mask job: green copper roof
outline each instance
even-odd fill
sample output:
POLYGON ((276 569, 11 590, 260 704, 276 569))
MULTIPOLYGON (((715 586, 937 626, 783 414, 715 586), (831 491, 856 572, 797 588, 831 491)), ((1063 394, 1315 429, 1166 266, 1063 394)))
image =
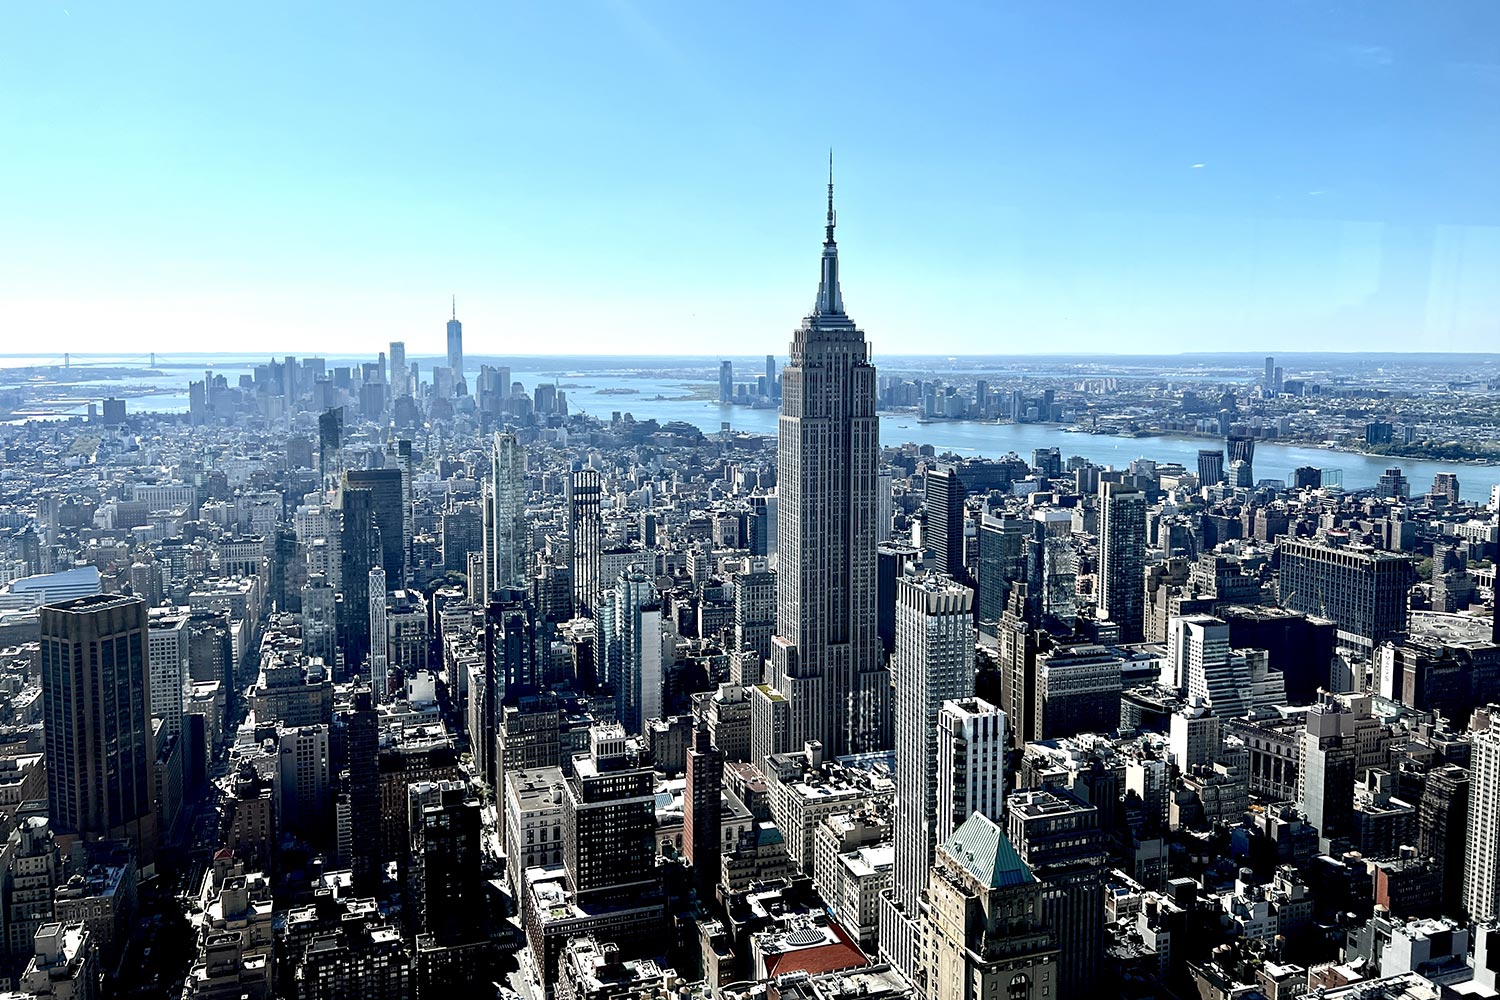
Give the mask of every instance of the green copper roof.
POLYGON ((981 883, 991 888, 996 888, 1024 884, 1035 880, 1032 873, 999 826, 983 814, 975 812, 961 825, 943 846, 950 855, 981 883))

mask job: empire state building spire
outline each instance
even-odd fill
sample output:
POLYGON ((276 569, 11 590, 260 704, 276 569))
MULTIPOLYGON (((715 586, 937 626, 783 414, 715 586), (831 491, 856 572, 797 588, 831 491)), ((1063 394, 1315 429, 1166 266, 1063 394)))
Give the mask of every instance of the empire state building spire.
POLYGON ((830 757, 890 747, 890 680, 878 644, 876 599, 877 471, 880 445, 876 400, 877 376, 864 335, 844 311, 839 285, 831 175, 826 234, 821 260, 822 274, 816 305, 794 332, 783 377, 782 410, 778 425, 778 551, 776 627, 763 683, 751 688, 752 756, 759 763, 768 755, 801 748, 808 740, 819 740, 830 757))
POLYGON ((833 201, 833 157, 830 149, 829 160, 829 175, 827 197, 826 235, 822 253, 820 283, 813 312, 813 316, 843 316, 844 312, 838 274, 838 253, 834 233, 836 225, 836 214, 833 201))

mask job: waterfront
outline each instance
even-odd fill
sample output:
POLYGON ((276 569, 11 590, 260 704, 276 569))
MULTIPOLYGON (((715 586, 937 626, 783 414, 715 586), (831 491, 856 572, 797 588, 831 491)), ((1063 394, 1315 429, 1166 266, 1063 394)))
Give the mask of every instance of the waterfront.
MULTIPOLYGON (((468 367, 476 371, 480 363, 510 364, 513 378, 530 389, 541 382, 554 382, 566 393, 571 409, 607 420, 615 410, 642 419, 686 422, 713 434, 726 422, 733 430, 764 435, 776 434, 778 410, 725 405, 704 397, 706 387, 716 386, 717 358, 604 358, 471 356, 468 367)), ((968 457, 999 457, 1012 452, 1029 461, 1034 449, 1058 447, 1065 459, 1075 454, 1099 465, 1122 467, 1140 457, 1196 469, 1197 450, 1222 446, 1214 438, 1168 435, 1133 438, 1072 432, 1052 423, 1000 424, 959 421, 920 423, 910 413, 886 413, 881 416, 881 443, 892 446, 912 442, 968 457)), ((1464 499, 1483 503, 1500 477, 1500 466, 1402 459, 1263 442, 1256 447, 1255 477, 1291 481, 1293 469, 1305 466, 1341 470, 1346 489, 1371 488, 1387 468, 1400 467, 1416 493, 1426 492, 1437 472, 1456 472, 1464 499)), ((219 357, 158 359, 158 370, 115 378, 81 379, 88 369, 76 364, 68 381, 57 381, 61 415, 83 413, 86 399, 118 394, 126 396, 128 411, 185 412, 188 406, 187 382, 201 377, 207 366, 233 384, 266 361, 262 356, 228 355, 219 357)), ((138 357, 87 358, 89 364, 141 365, 138 357)), ((4 358, 0 367, 47 363, 39 359, 4 358)), ((359 359, 328 358, 328 367, 357 364, 359 359)), ((439 358, 414 357, 425 373, 439 358)), ((911 371, 909 358, 895 368, 911 371)), ((754 370, 745 358, 743 371, 754 370)))

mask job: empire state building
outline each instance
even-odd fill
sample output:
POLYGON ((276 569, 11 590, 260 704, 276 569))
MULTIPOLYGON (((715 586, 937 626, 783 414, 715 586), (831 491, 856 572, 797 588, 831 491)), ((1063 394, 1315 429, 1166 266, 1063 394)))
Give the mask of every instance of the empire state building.
POLYGON ((883 666, 877 633, 876 584, 878 424, 876 413, 876 374, 863 333, 845 312, 840 288, 831 158, 826 228, 817 298, 794 335, 782 382, 782 412, 779 420, 777 613, 768 678, 752 690, 752 756, 758 762, 771 753, 801 750, 807 740, 821 740, 826 757, 882 749, 889 745, 889 677, 883 666))

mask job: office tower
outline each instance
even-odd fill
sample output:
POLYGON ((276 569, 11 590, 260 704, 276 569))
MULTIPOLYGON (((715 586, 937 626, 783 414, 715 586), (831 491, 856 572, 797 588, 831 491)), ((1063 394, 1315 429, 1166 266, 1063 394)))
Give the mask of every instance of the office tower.
POLYGON ((616 724, 591 727, 589 753, 573 758, 573 773, 565 780, 563 800, 564 863, 570 889, 582 900, 601 893, 644 891, 656 883, 655 803, 653 771, 630 766, 625 731, 616 724))
POLYGON ((947 841, 973 812, 997 821, 1003 820, 1004 776, 1007 736, 1006 715, 1000 708, 978 697, 968 697, 944 702, 938 714, 936 763, 937 785, 937 805, 933 837, 938 844, 947 841))
POLYGON ((951 576, 956 580, 965 580, 964 551, 964 488, 952 468, 928 471, 925 478, 925 504, 924 541, 935 555, 935 568, 951 576))
POLYGON ((895 655, 892 668, 896 746, 896 810, 892 893, 880 906, 880 953, 909 976, 916 970, 920 959, 915 946, 919 897, 926 882, 936 843, 938 785, 950 777, 937 772, 938 716, 945 701, 973 696, 974 681, 973 591, 949 577, 933 573, 905 577, 897 583, 897 630, 895 655))
POLYGON ((405 354, 405 347, 404 342, 394 341, 389 343, 389 352, 391 375, 390 379, 393 398, 412 395, 408 380, 409 376, 405 354))
POLYGON ((1238 470, 1238 481, 1232 477, 1231 485, 1240 486, 1254 486, 1253 465, 1256 440, 1253 436, 1238 434, 1228 434, 1226 438, 1226 452, 1230 465, 1231 472, 1238 470))
POLYGON ((1167 646, 1167 681, 1178 690, 1186 692, 1188 697, 1210 705, 1220 718, 1242 717, 1248 710, 1250 692, 1240 682, 1248 682, 1248 677, 1236 679, 1231 663, 1230 626, 1215 616, 1198 614, 1172 618, 1168 623, 1167 646))
POLYGON ((616 686, 618 720, 631 734, 643 733, 646 721, 663 717, 662 611, 653 580, 638 566, 633 566, 621 576, 612 590, 601 597, 596 623, 596 632, 604 678, 616 686))
POLYGON ((1356 714, 1348 707, 1326 696, 1309 710, 1302 735, 1302 765, 1299 774, 1299 801, 1308 820, 1319 832, 1320 849, 1327 854, 1347 849, 1355 834, 1354 796, 1359 750, 1356 738, 1356 714))
POLYGON ((724 755, 712 742, 706 725, 701 723, 693 730, 692 743, 687 752, 687 765, 685 774, 683 847, 685 855, 702 885, 713 886, 719 881, 722 832, 722 803, 724 755))
POLYGON ((1122 659, 1104 646, 1086 644, 1057 645, 1036 656, 1035 707, 1032 723, 1036 739, 1056 739, 1092 732, 1110 732, 1119 727, 1122 684, 1122 659))
MULTIPOLYGON (((751 555, 770 558, 776 554, 777 542, 777 499, 775 495, 755 495, 748 498, 749 509, 745 519, 745 529, 747 544, 751 555)), ((642 542, 649 548, 655 547, 655 524, 648 544, 643 530, 642 542)))
POLYGON ((404 481, 408 478, 400 467, 350 471, 345 472, 344 483, 346 489, 362 489, 370 491, 371 515, 379 535, 380 562, 390 582, 404 584, 405 578, 409 504, 403 500, 407 490, 404 481))
POLYGON ((1039 613, 1042 626, 1053 634, 1072 635, 1076 629, 1078 555, 1072 532, 1072 514, 1065 510, 1044 510, 1034 512, 1030 521, 1030 534, 1025 540, 1025 573, 1034 610, 1039 613))
POLYGON ((776 359, 774 355, 768 354, 765 359, 765 374, 767 389, 767 394, 774 398, 779 398, 780 394, 777 370, 776 359))
POLYGON ((1032 612, 1027 583, 1017 582, 1011 586, 997 631, 997 638, 1002 708, 1010 722, 1010 727, 1018 746, 1036 739, 1035 713, 1036 695, 1036 665, 1039 637, 1032 612))
POLYGON ((913 546, 901 542, 889 541, 877 544, 877 635, 886 656, 890 657, 894 653, 896 637, 896 613, 898 585, 912 567, 921 565, 921 552, 913 546))
POLYGON ((493 592, 486 610, 486 665, 494 677, 496 704, 513 703, 519 698, 536 693, 544 686, 539 660, 537 612, 529 594, 525 589, 503 589, 493 592))
POLYGON ((361 895, 372 895, 380 891, 382 858, 379 845, 383 842, 379 766, 379 720, 372 692, 366 687, 354 691, 352 709, 345 718, 345 733, 348 768, 345 790, 348 794, 350 807, 351 861, 355 892, 361 895))
POLYGON ((767 568, 764 559, 753 559, 746 571, 735 574, 733 578, 734 596, 734 643, 736 652, 755 654, 755 677, 743 683, 759 683, 764 662, 770 658, 771 637, 775 629, 776 595, 776 575, 767 568))
POLYGON ((1469 835, 1463 890, 1463 908, 1472 922, 1481 923, 1500 920, 1500 730, 1493 727, 1474 733, 1470 774, 1468 823, 1469 835))
POLYGON ((845 312, 841 293, 831 175, 819 287, 814 307, 794 335, 789 366, 784 369, 778 452, 779 540, 777 634, 773 642, 769 689, 756 695, 751 707, 766 722, 772 710, 770 690, 786 702, 786 725, 778 732, 768 724, 751 727, 764 738, 774 733, 775 747, 759 746, 756 759, 819 739, 830 756, 879 749, 888 736, 889 688, 877 642, 875 516, 879 438, 875 402, 876 369, 870 363, 864 335, 845 312))
POLYGON ((1265 391, 1269 394, 1274 388, 1275 359, 1271 356, 1267 356, 1265 360, 1264 373, 1262 385, 1265 391))
POLYGON ((567 482, 568 531, 574 590, 574 611, 579 617, 591 614, 598 598, 602 536, 600 505, 602 490, 599 473, 594 469, 573 470, 567 482))
POLYGON ((728 403, 733 400, 734 390, 734 380, 732 363, 726 360, 721 362, 719 374, 719 402, 728 403))
POLYGON ((515 435, 497 433, 493 439, 489 491, 491 509, 487 514, 485 538, 489 579, 491 589, 521 588, 526 585, 529 561, 529 537, 526 518, 527 481, 525 448, 515 435))
POLYGON ((1181 773, 1190 773, 1195 766, 1211 764, 1220 759, 1221 745, 1221 732, 1219 719, 1200 699, 1190 698, 1189 703, 1173 714, 1169 724, 1169 746, 1172 757, 1181 773))
POLYGON ((444 946, 473 941, 482 931, 485 883, 482 878, 481 805, 463 781, 417 781, 408 784, 409 881, 406 888, 416 911, 413 926, 431 936, 436 944, 444 946))
POLYGON ((152 716, 163 721, 162 738, 179 738, 182 732, 183 690, 188 677, 188 652, 187 613, 175 609, 152 610, 148 615, 148 653, 152 716))
POLYGON ((1095 987, 1103 957, 1104 900, 1103 877, 1109 859, 1104 832, 1100 828, 1097 808, 1060 789, 1051 788, 1043 790, 1019 791, 1008 797, 1006 830, 1012 845, 1042 886, 1042 920, 1055 935, 1060 954, 1056 997, 1084 997, 1095 987))
POLYGON ((381 563, 381 533, 376 524, 373 506, 375 494, 369 489, 346 485, 338 494, 341 507, 340 558, 340 575, 343 600, 338 606, 341 617, 340 628, 341 670, 335 674, 338 680, 362 669, 371 648, 372 638, 369 631, 369 571, 381 563))
POLYGON ((389 665, 389 650, 387 618, 386 577, 383 568, 376 566, 370 570, 368 581, 368 607, 370 643, 370 682, 374 698, 377 704, 385 703, 390 697, 388 669, 389 665))
POLYGON ((42 607, 40 616, 44 741, 50 815, 53 828, 59 835, 74 835, 87 839, 127 837, 134 841, 144 865, 154 856, 156 835, 153 768, 155 760, 148 664, 148 628, 146 606, 142 599, 97 594, 42 607))
POLYGON ((1368 655, 1381 641, 1399 639, 1406 632, 1408 615, 1407 595, 1415 580, 1415 571, 1408 556, 1349 543, 1343 533, 1329 533, 1322 538, 1298 539, 1285 536, 1278 542, 1279 562, 1278 592, 1280 604, 1287 609, 1332 620, 1336 625, 1339 645, 1358 648, 1368 655))
POLYGON ((447 364, 456 383, 463 381, 464 359, 462 339, 462 324, 456 317, 456 295, 452 303, 452 311, 450 319, 446 325, 447 364))
POLYGON ((278 767, 276 775, 276 821, 281 832, 296 834, 314 846, 324 843, 329 832, 329 782, 330 778, 329 725, 318 725, 279 729, 278 752, 278 767))
POLYGON ((1197 475, 1200 486, 1210 486, 1224 482, 1224 451, 1220 449, 1205 450, 1198 450, 1197 465, 1197 475))
POLYGON ((331 670, 336 663, 337 636, 336 593, 322 574, 314 574, 302 588, 302 603, 301 618, 303 649, 308 656, 320 658, 331 670))
POLYGON ((928 907, 923 919, 924 989, 917 994, 935 1000, 1046 1000, 1073 995, 1056 988, 1059 976, 1057 936, 1049 929, 1044 915, 1043 888, 994 819, 976 812, 936 850, 936 864, 927 883, 928 907))
POLYGON ((996 637, 1012 583, 1027 580, 1026 541, 1028 537, 1028 523, 1020 518, 1005 516, 994 518, 984 514, 978 526, 978 562, 976 604, 976 624, 981 636, 996 637))
POLYGON ((1300 490, 1305 489, 1319 489, 1322 485, 1322 469, 1312 466, 1303 466, 1295 469, 1293 473, 1293 488, 1300 490))
POLYGON ((1271 389, 1271 394, 1274 396, 1282 395, 1284 382, 1284 370, 1282 366, 1275 366, 1273 370, 1273 375, 1271 389))
POLYGON ((1099 617, 1118 624, 1122 643, 1142 641, 1144 628, 1144 580, 1146 533, 1146 495, 1132 486, 1119 483, 1100 482, 1099 568, 1099 617))
POLYGON ((400 439, 387 449, 387 466, 393 465, 400 475, 401 528, 402 548, 401 552, 402 576, 394 579, 403 589, 410 585, 407 575, 412 567, 412 546, 414 534, 413 475, 414 477, 412 442, 407 439, 400 439))
POLYGON ((1424 777, 1418 807, 1418 833, 1416 846, 1420 857, 1431 858, 1442 875, 1441 913, 1461 913, 1466 868, 1466 852, 1468 837, 1470 773, 1464 768, 1450 764, 1429 769, 1424 777))
POLYGON ((341 472, 341 448, 343 436, 343 408, 333 408, 321 413, 318 420, 319 434, 319 474, 326 479, 341 472))

